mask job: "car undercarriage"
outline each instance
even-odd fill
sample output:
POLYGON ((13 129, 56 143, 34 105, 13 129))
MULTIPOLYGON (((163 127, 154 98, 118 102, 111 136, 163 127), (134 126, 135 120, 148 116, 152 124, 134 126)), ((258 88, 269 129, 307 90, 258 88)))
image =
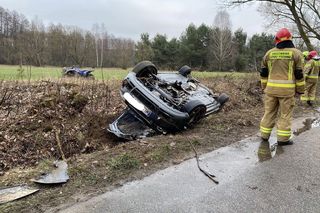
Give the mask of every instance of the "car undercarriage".
MULTIPOLYGON (((223 93, 219 95, 214 93, 208 88, 195 79, 190 76, 191 70, 188 66, 184 66, 177 72, 158 72, 158 70, 151 62, 145 61, 135 66, 123 81, 120 91, 123 98, 128 107, 122 115, 115 121, 109 125, 109 131, 120 137, 131 139, 147 136, 145 134, 133 129, 132 120, 139 121, 148 127, 147 133, 151 129, 159 133, 175 132, 184 130, 190 128, 206 116, 220 110, 229 97, 223 93), (125 123, 132 128, 124 128, 125 123), (135 119, 128 118, 131 116, 135 117, 135 119)), ((137 129, 144 129, 140 127, 137 129)))

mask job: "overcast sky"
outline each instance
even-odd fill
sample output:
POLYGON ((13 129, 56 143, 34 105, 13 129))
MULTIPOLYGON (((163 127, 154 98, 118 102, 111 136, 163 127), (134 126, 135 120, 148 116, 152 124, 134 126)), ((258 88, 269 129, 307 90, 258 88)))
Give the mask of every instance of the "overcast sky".
MULTIPOLYGON (((94 23, 104 23, 108 32, 118 37, 131 38, 138 41, 141 33, 148 32, 153 37, 156 33, 165 34, 170 38, 174 37, 178 38, 191 22, 198 26, 203 23, 211 26, 214 20, 215 15, 220 8, 216 0, 0 0, 0 6, 6 9, 13 10, 24 15, 30 20, 36 17, 43 21, 45 24, 52 23, 60 23, 64 25, 69 25, 78 26, 84 29, 91 30, 94 23)), ((263 19, 256 10, 256 6, 252 5, 244 7, 227 10, 230 15, 233 30, 241 28, 250 35, 263 32, 263 19)))

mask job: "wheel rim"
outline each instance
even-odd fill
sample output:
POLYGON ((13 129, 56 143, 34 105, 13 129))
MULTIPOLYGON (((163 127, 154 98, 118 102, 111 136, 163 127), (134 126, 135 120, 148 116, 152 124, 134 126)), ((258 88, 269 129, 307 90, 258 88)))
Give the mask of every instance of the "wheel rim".
POLYGON ((201 106, 197 107, 194 109, 192 111, 189 116, 190 116, 190 119, 188 123, 190 125, 192 125, 196 123, 204 116, 205 112, 205 107, 204 107, 201 106))

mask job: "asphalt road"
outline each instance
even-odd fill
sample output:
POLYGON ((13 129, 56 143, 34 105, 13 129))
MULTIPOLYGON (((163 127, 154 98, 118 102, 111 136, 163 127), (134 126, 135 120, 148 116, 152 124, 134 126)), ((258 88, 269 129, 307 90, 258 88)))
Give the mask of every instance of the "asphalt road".
MULTIPOLYGON (((315 127, 302 133, 295 138, 295 144, 290 146, 278 147, 273 152, 269 152, 269 145, 261 144, 257 135, 245 140, 201 156, 200 163, 203 168, 211 173, 215 174, 219 184, 215 184, 198 170, 195 158, 158 172, 141 180, 128 183, 119 188, 96 197, 84 202, 78 203, 60 212, 246 212, 320 212, 320 127, 315 127)), ((294 121, 295 129, 300 128, 303 120, 294 121)), ((275 143, 273 138, 271 143, 275 143)))

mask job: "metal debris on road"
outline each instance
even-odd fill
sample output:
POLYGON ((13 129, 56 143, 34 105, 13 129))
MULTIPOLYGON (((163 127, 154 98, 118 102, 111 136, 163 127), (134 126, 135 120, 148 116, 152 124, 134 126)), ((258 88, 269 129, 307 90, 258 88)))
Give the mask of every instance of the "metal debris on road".
POLYGON ((55 165, 56 169, 52 170, 51 173, 43 175, 41 175, 39 179, 33 180, 35 179, 31 180, 36 183, 45 184, 55 184, 66 183, 69 179, 69 177, 67 173, 68 167, 67 163, 64 161, 58 161, 54 163, 54 167, 55 165))
POLYGON ((0 204, 2 204, 16 200, 21 198, 32 194, 38 191, 39 189, 27 186, 16 186, 14 187, 9 187, 0 189, 0 204))
POLYGON ((197 160, 197 165, 200 171, 205 175, 216 184, 220 184, 218 183, 220 182, 214 179, 216 176, 202 169, 200 166, 199 158, 195 148, 191 141, 189 139, 189 142, 195 154, 196 162, 197 160))

